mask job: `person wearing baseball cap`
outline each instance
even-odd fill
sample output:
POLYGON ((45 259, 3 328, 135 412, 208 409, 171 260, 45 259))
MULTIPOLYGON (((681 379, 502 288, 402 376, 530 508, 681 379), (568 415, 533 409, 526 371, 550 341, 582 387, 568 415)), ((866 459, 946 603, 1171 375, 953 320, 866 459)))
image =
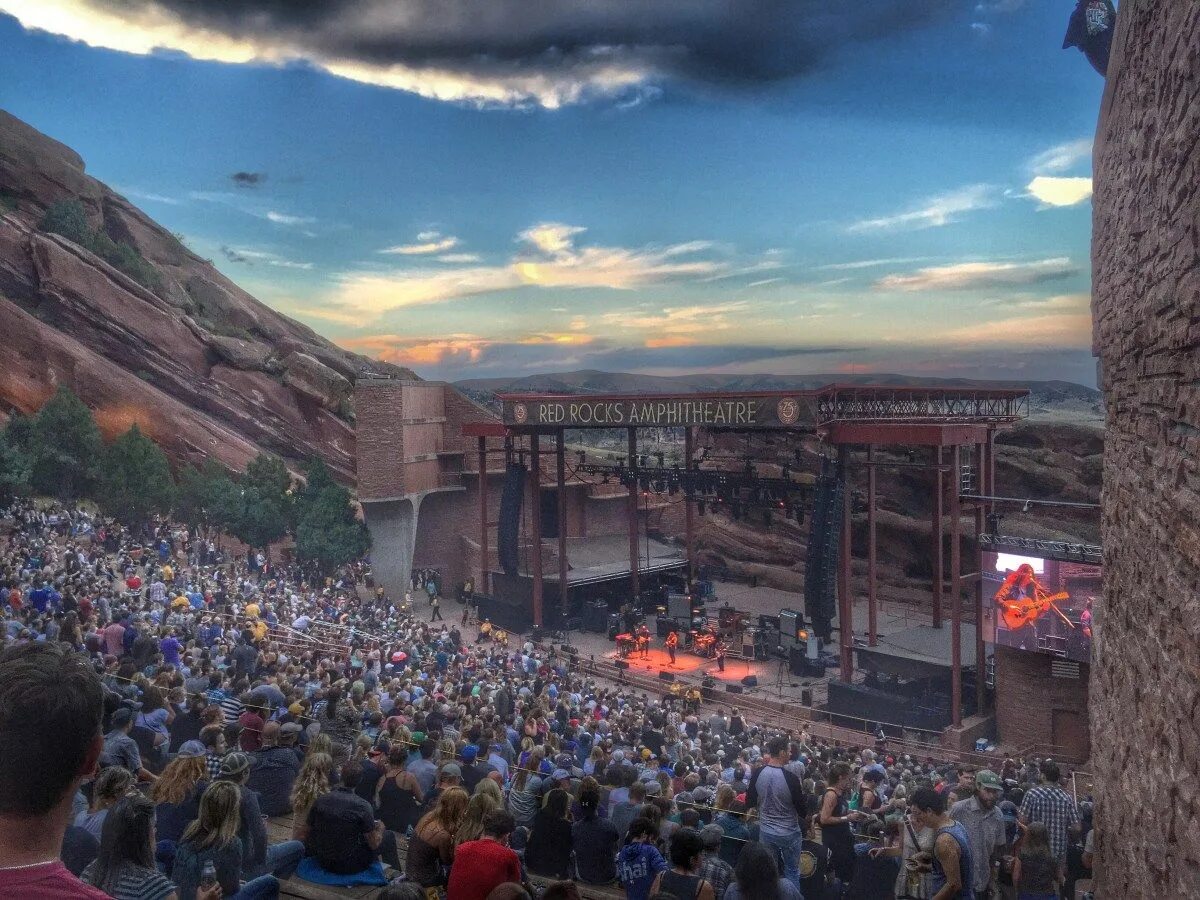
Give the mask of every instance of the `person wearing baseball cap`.
POLYGON ((973 796, 955 803, 950 810, 951 817, 963 825, 967 832, 971 856, 971 878, 976 896, 988 896, 989 885, 995 882, 996 863, 1005 853, 1007 846, 1006 824, 1002 813, 997 805, 1003 790, 1002 782, 994 772, 984 769, 975 774, 973 796))
POLYGON ((272 874, 281 879, 287 879, 294 873, 304 853, 304 843, 295 840, 269 845, 262 812, 257 793, 246 787, 251 765, 250 757, 242 751, 233 751, 222 757, 217 781, 228 781, 238 786, 240 794, 240 822, 238 834, 245 849, 242 866, 242 878, 248 881, 264 874, 272 874))

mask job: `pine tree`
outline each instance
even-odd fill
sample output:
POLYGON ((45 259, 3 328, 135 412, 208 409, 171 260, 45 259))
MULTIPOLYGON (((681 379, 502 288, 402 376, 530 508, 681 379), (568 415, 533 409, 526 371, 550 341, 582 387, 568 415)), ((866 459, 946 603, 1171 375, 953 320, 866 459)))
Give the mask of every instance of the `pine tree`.
POLYGON ((67 500, 77 499, 88 494, 93 485, 96 468, 103 449, 100 433, 86 405, 65 386, 60 386, 57 391, 32 420, 27 447, 31 465, 30 484, 35 491, 67 500))
POLYGON ((168 461, 163 451, 134 424, 127 432, 116 439, 102 454, 97 479, 96 500, 106 513, 131 526, 145 524, 154 513, 164 514, 170 511, 176 492, 168 461))
POLYGON ((241 500, 241 492, 225 467, 212 458, 206 460, 201 470, 189 465, 180 469, 175 512, 178 519, 192 527, 215 527, 225 529, 237 516, 241 500))
POLYGON ((285 536, 293 522, 294 503, 291 493, 291 476, 281 459, 267 454, 260 454, 247 465, 246 473, 236 482, 240 493, 234 513, 225 524, 225 530, 252 547, 263 548, 285 536))
POLYGON ((9 426, 0 434, 0 506, 7 506, 15 496, 22 494, 28 489, 30 470, 30 461, 22 446, 13 438, 11 421, 9 426))
MULTIPOLYGON (((328 572, 337 567, 361 557, 370 547, 369 534, 364 523, 357 519, 348 490, 330 479, 315 496, 309 495, 304 501, 295 531, 296 551, 300 559, 315 563, 322 572, 328 572)), ((310 488, 312 483, 310 470, 310 488)))

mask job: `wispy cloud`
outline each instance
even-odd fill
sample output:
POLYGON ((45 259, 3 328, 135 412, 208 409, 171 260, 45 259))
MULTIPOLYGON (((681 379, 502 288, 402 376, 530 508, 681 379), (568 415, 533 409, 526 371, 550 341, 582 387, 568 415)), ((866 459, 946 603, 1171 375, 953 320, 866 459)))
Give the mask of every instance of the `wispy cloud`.
POLYGON ((819 271, 829 270, 838 271, 847 271, 879 267, 889 265, 899 265, 925 261, 929 257, 903 257, 901 258, 886 258, 862 260, 844 263, 828 264, 815 267, 819 271))
POLYGON ((301 216, 291 215, 272 210, 268 210, 265 214, 265 218, 273 223, 290 226, 296 226, 314 223, 316 219, 310 216, 301 216))
POLYGON ((1092 338, 1091 316, 1086 312, 1065 312, 1034 316, 1015 316, 982 322, 944 332, 939 335, 939 340, 947 344, 975 344, 989 346, 1011 346, 1024 347, 1035 346, 1070 349, 1090 347, 1092 338))
POLYGON ((997 205, 995 187, 985 184, 975 184, 929 198, 913 208, 901 213, 858 221, 847 228, 850 233, 858 233, 889 230, 920 229, 943 226, 959 220, 963 214, 997 205))
POLYGON ((1056 145, 1034 156, 1028 163, 1029 170, 1034 174, 1054 174, 1068 171, 1080 163, 1091 158, 1094 141, 1088 138, 1082 138, 1056 145))
POLYGON ((226 245, 221 245, 220 250, 225 258, 233 263, 251 266, 264 265, 281 268, 304 270, 313 270, 313 263, 293 261, 272 252, 257 249, 233 247, 226 245))
POLYGON ((179 198, 132 188, 120 189, 126 197, 138 200, 164 204, 169 205, 181 205, 184 201, 179 198))
POLYGON ((875 282, 875 287, 882 290, 921 291, 980 289, 1037 284, 1068 278, 1079 273, 1079 268, 1071 263, 1069 258, 1062 257, 1026 262, 969 262, 945 266, 924 268, 912 273, 888 275, 875 282))
POLYGON ((608 327, 655 332, 659 334, 655 339, 676 338, 726 330, 732 327, 730 316, 742 317, 751 311, 750 301, 735 301, 723 303, 665 307, 658 311, 648 312, 643 309, 632 309, 612 311, 602 315, 601 319, 608 327))
POLYGON ((451 264, 473 264, 481 261, 481 257, 477 254, 471 253, 451 253, 439 255, 437 258, 439 262, 451 264))
POLYGON ((380 250, 379 253, 386 254, 411 256, 416 255, 430 255, 443 253, 459 245, 459 239, 454 236, 448 236, 435 232, 420 232, 415 243, 397 245, 380 250))
POLYGON ((1093 182, 1091 177, 1063 177, 1037 176, 1031 180, 1027 186, 1029 194, 1041 202, 1044 208, 1074 206, 1085 202, 1090 199, 1093 193, 1093 182))

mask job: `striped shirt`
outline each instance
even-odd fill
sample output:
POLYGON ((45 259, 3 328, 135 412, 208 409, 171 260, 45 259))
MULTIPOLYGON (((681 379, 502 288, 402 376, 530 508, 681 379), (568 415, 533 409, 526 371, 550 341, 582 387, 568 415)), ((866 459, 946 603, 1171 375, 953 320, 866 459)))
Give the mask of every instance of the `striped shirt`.
MULTIPOLYGON (((114 873, 110 873, 107 885, 103 886, 108 894, 115 900, 162 900, 176 893, 176 887, 168 878, 157 871, 126 862, 114 873)), ((95 871, 97 866, 95 861, 85 868, 81 878, 85 883, 94 885, 95 871)))

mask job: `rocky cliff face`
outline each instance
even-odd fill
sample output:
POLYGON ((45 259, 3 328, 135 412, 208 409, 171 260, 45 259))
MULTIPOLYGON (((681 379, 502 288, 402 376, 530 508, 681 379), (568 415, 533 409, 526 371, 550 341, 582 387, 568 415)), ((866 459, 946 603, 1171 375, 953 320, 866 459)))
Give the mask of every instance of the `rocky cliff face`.
POLYGON ((344 351, 305 327, 254 299, 129 202, 86 173, 83 160, 71 150, 0 109, 0 335, 0 412, 36 410, 61 382, 89 403, 108 437, 136 422, 176 460, 197 463, 210 456, 236 467, 263 449, 293 462, 319 455, 344 479, 353 479, 355 441, 351 401, 353 381, 364 372, 415 377, 411 372, 344 351), (158 274, 151 290, 83 247, 63 237, 38 231, 47 208, 72 198, 81 204, 90 227, 139 253, 158 274))
POLYGON ((1097 787, 1096 896, 1134 899, 1200 896, 1200 680, 1197 676, 1197 623, 1200 619, 1200 3, 1172 0, 1122 1, 1096 143, 1093 227, 1094 342, 1101 357, 1107 421, 1104 485, 1105 607, 1097 619, 1090 713, 1097 787))

